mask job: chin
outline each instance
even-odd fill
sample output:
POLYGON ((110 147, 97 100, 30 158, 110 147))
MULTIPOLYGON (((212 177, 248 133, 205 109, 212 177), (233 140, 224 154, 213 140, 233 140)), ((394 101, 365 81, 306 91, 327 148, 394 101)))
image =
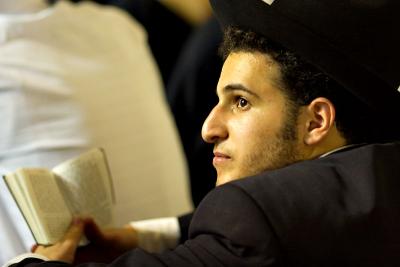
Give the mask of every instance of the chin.
POLYGON ((218 175, 217 179, 216 186, 222 185, 226 183, 240 179, 242 177, 247 177, 242 175, 227 174, 225 175, 218 175))

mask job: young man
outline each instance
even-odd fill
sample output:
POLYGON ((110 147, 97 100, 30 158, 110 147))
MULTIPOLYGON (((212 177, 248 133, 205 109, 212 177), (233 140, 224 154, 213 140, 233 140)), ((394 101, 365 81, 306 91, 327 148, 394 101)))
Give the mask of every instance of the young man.
MULTIPOLYGON (((398 142, 400 129, 396 119, 399 115, 400 94, 397 90, 400 83, 397 63, 400 59, 398 50, 399 40, 395 32, 394 20, 400 8, 395 1, 325 1, 309 0, 300 2, 293 0, 212 0, 213 7, 226 32, 223 47, 226 58, 217 88, 219 101, 205 122, 202 133, 205 141, 214 143, 214 165, 217 171, 217 187, 202 201, 191 222, 189 240, 174 250, 157 255, 134 250, 123 255, 107 266, 400 266, 400 146, 398 142)), ((37 247, 36 253, 47 259, 73 262, 77 245, 85 223, 77 220, 63 240, 51 247, 37 247)), ((107 239, 110 235, 99 233, 91 221, 86 221, 86 232, 97 245, 110 244, 105 251, 125 250, 134 245, 134 238, 107 239)), ((28 258, 14 266, 68 266, 64 263, 28 258)), ((89 263, 81 266, 105 266, 105 264, 89 263)))

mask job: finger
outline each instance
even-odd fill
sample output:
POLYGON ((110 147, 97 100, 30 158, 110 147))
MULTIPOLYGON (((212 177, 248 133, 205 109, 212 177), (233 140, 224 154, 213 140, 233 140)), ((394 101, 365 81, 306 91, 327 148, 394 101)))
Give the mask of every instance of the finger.
POLYGON ((38 244, 34 244, 34 246, 33 244, 30 251, 33 253, 35 252, 38 247, 38 244))
POLYGON ((89 218, 87 219, 85 219, 85 229, 84 229, 86 237, 90 240, 93 241, 97 243, 101 243, 105 238, 103 233, 96 223, 95 223, 93 219, 89 218))

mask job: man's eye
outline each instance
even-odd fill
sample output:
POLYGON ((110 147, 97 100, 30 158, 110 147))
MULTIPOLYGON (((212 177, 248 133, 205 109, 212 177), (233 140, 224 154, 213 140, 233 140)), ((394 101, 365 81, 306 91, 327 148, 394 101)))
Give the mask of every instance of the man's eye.
POLYGON ((248 101, 245 99, 241 97, 239 97, 237 101, 237 107, 242 108, 246 108, 248 104, 248 101))

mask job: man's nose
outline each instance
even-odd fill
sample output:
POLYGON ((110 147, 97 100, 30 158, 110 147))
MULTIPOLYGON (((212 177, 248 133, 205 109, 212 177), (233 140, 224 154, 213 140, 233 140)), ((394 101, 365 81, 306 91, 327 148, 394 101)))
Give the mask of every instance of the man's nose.
POLYGON ((217 143, 216 142, 227 138, 228 136, 228 132, 226 126, 226 120, 223 115, 223 111, 222 108, 217 105, 214 108, 210 113, 204 123, 202 129, 202 138, 203 138, 205 142, 210 143, 217 143))

